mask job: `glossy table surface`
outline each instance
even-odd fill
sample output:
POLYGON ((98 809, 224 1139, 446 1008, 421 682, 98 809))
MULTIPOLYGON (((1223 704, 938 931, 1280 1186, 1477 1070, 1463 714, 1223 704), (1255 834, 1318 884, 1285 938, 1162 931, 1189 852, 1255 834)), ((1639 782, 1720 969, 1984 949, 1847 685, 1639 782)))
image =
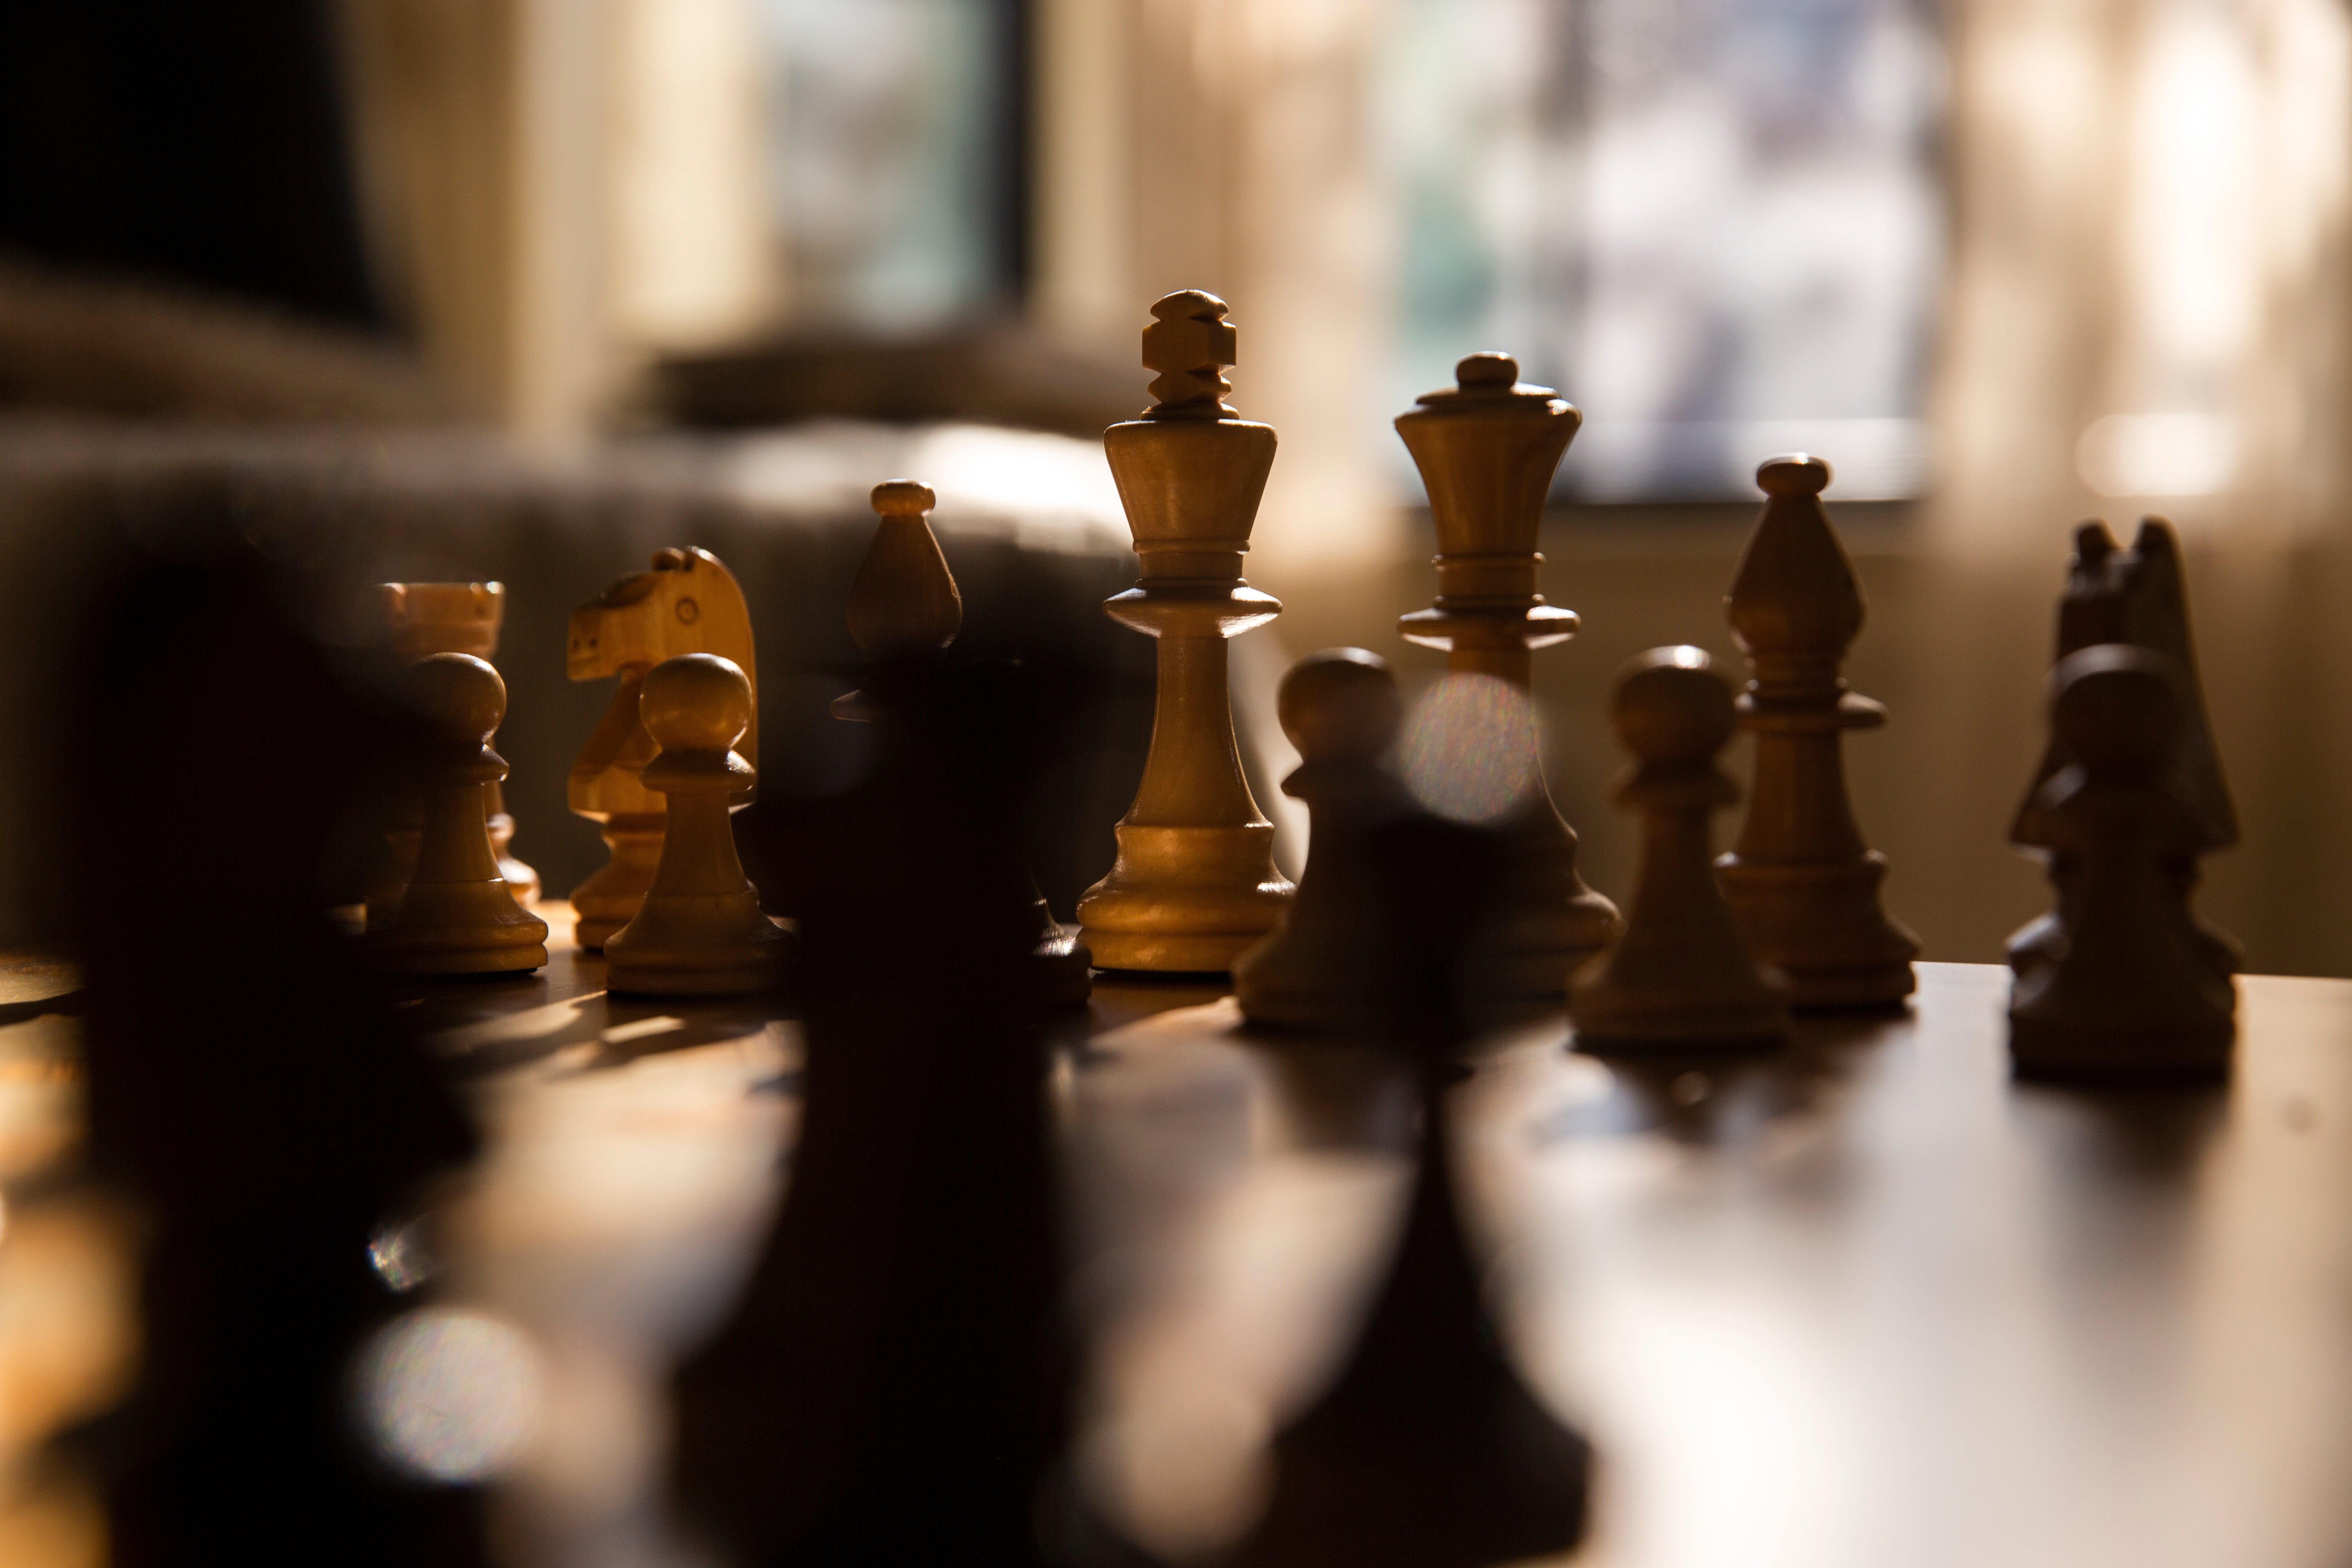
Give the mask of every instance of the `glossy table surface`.
MULTIPOLYGON (((1926 963, 1910 1014, 1807 1023, 1789 1050, 1758 1061, 1607 1062, 1571 1051, 1564 1021, 1541 1020, 1488 1042, 1454 1102, 1472 1226, 1525 1376, 1601 1454, 1593 1538, 1573 1561, 1610 1568, 1719 1565, 2332 1568, 2352 1559, 2352 982, 2246 978, 2237 1077, 2228 1089, 2090 1092, 2012 1085, 2004 1058, 2005 971, 1926 963)), ((656 1489, 667 1363, 719 1316, 776 1201, 796 1110, 798 1026, 769 1004, 625 1005, 602 994, 600 964, 560 943, 541 976, 422 992, 414 1005, 483 1119, 488 1153, 415 1248, 415 1298, 503 1321, 530 1347, 529 1424, 506 1458, 501 1524, 548 1563, 671 1563, 656 1489)), ((1081 1299, 1093 1335, 1083 1464, 1109 1515, 1165 1549, 1207 1547, 1247 1519, 1264 1435, 1328 1376, 1394 1232, 1412 1114, 1403 1086, 1359 1052, 1254 1040, 1213 988, 1104 984, 1058 1059, 1081 1299)), ((24 1458, 54 1426, 115 1395, 129 1363, 130 1228, 116 1211, 53 1173, 78 1135, 74 1022, 44 1004, 72 983, 58 964, 0 963, 0 1562, 62 1565, 87 1545, 88 1499, 28 1480, 24 1458)))

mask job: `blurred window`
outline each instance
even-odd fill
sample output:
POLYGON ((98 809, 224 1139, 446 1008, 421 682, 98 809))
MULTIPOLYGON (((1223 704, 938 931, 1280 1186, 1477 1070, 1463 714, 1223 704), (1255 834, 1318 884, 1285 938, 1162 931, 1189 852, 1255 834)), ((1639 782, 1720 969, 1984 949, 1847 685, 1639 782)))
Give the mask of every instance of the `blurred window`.
POLYGON ((1404 203, 1396 393, 1406 398, 1450 381, 1453 359, 1474 347, 1515 351, 1527 378, 1558 386, 1588 420, 1560 474, 1564 493, 1593 500, 1751 497, 1753 465, 1773 452, 1811 448, 1832 458, 1842 499, 1905 497, 1926 483, 1921 406, 1944 242, 1938 151, 1943 60, 1931 0, 1402 0, 1383 80, 1384 126, 1404 203))
POLYGON ((990 311, 1016 296, 1022 269, 1022 35, 1020 0, 758 0, 772 62, 772 187, 792 313, 803 321, 883 331, 914 331, 990 311))

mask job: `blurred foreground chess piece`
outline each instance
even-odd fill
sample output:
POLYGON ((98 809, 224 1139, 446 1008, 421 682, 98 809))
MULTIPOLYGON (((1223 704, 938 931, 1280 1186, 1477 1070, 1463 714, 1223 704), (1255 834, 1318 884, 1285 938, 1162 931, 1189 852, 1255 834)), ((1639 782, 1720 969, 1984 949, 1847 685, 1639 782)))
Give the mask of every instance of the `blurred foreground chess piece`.
POLYGON ((1865 616, 1863 594, 1819 496, 1832 479, 1827 461, 1801 454, 1766 460, 1756 476, 1768 498, 1736 574, 1727 602, 1730 626, 1755 675, 1738 701, 1739 725, 1755 735, 1755 764, 1748 814, 1735 847, 1717 860, 1718 877, 1757 955, 1789 976, 1790 1005, 1803 1009, 1897 1006, 1915 988, 1916 936, 1884 913, 1880 900, 1886 858, 1867 846, 1854 819, 1843 769, 1843 732, 1883 725, 1885 707, 1849 689, 1839 670, 1865 616))
POLYGON ((1355 1346, 1331 1387, 1279 1434, 1274 1447, 1276 1482, 1265 1515, 1238 1556, 1244 1568, 1485 1568, 1566 1553, 1584 1535, 1591 1447, 1537 1401, 1515 1369, 1491 1317, 1459 1215, 1446 1099, 1433 1088, 1424 1099, 1419 1166, 1399 1244, 1355 1346))
MULTIPOLYGON (((870 500, 881 521, 852 586, 846 610, 852 637, 870 663, 865 689, 845 694, 831 705, 835 717, 854 721, 880 721, 886 728, 884 745, 903 747, 905 715, 897 711, 905 680, 922 678, 957 637, 962 619, 961 594, 927 520, 937 496, 919 481, 894 479, 875 486, 870 500)), ((1083 1006, 1091 993, 1091 955, 1078 940, 1078 928, 1055 922, 1024 858, 1008 836, 1011 854, 992 879, 995 895, 1023 910, 1036 930, 1034 955, 1037 1003, 1050 1008, 1083 1006)), ((910 952, 909 961, 927 963, 932 955, 910 952)))
POLYGON ((2218 937, 2201 928, 2190 908, 2193 864, 2211 828, 2190 776, 2182 771, 2180 738, 2192 710, 2185 673, 2172 658, 2135 646, 2105 643, 2069 654, 2052 674, 2050 717, 2054 740, 2069 760, 2038 792, 2032 807, 2049 841, 2053 878, 2063 918, 2062 937, 2018 953, 2010 1014, 2011 1060, 2020 1077, 2060 1079, 2222 1078, 2228 1075, 2234 1032, 2234 984, 2210 961, 2218 937))
POLYGON ((667 797, 666 826, 655 875, 635 917, 605 942, 608 988, 618 994, 719 995, 758 993, 781 984, 793 952, 792 934, 764 913, 739 858, 729 803, 750 796, 757 770, 732 749, 750 729, 753 700, 749 678, 732 661, 711 654, 689 654, 665 660, 645 676, 640 695, 642 722, 659 751, 640 773, 644 787, 667 797))
MULTIPOLYGON (((1455 386, 1427 394, 1394 422, 1425 483, 1439 542, 1437 597, 1433 607, 1403 616, 1399 629, 1408 642, 1445 651, 1450 673, 1507 681, 1524 700, 1531 693, 1532 651, 1569 641, 1579 626, 1574 611, 1548 604, 1538 589, 1538 531, 1554 473, 1581 422, 1580 412, 1546 388, 1519 383, 1517 363, 1506 354, 1482 352, 1458 362, 1455 386)), ((1601 949, 1620 926, 1616 907, 1583 884, 1577 868, 1577 837, 1550 800, 1532 725, 1496 737, 1521 752, 1508 762, 1528 783, 1523 805, 1506 826, 1518 849, 1496 954, 1496 984, 1521 996, 1558 996, 1575 970, 1601 949)))
MULTIPOLYGON (((2175 857, 2168 871, 2185 900, 2197 884, 2197 857, 2236 845, 2240 828, 2203 698, 2190 631, 2185 576, 2170 524, 2159 517, 2144 518, 2130 551, 2121 551, 2103 521, 2085 521, 2075 531, 2075 551, 2060 605, 2053 667, 2079 650, 2105 644, 2128 644, 2170 658, 2179 672, 2184 710, 2170 768, 2188 790, 2197 826, 2196 841, 2175 857)), ((2056 728, 2012 824, 2010 840, 2026 852, 2051 860, 2051 876, 2060 893, 2056 909, 2014 933, 2010 943, 2010 963, 2021 973, 2057 955, 2064 947, 2073 868, 2065 867, 2044 802, 2044 787, 2073 762, 2056 728)), ((2236 973, 2241 954, 2231 939, 2200 923, 2197 949, 2209 972, 2225 979, 2236 973)))
MULTIPOLYGON (((377 585, 375 605, 394 656, 405 667, 437 653, 464 653, 495 664, 506 595, 502 583, 387 583, 377 585)), ((420 802, 411 799, 400 813, 402 819, 387 831, 387 854, 367 898, 371 920, 389 915, 414 868, 422 826, 420 802)), ((516 826, 504 803, 502 784, 492 784, 486 797, 489 839, 501 871, 519 900, 528 905, 541 897, 541 882, 537 871, 509 853, 516 826)))
MULTIPOLYGON (((1512 894, 1513 837, 1412 811, 1369 828, 1361 846, 1360 895, 1394 942, 1379 987, 1386 1010, 1368 1038, 1401 1051, 1420 1091, 1419 1163, 1399 1243, 1374 1290, 1358 1338, 1328 1389, 1285 1426, 1273 1443, 1275 1483, 1263 1517, 1235 1556, 1243 1568, 1477 1568, 1566 1553, 1583 1534, 1591 1448, 1534 1398, 1509 1360, 1508 1342, 1486 1308, 1484 1268, 1474 1254, 1460 1214, 1447 1089, 1462 1075, 1454 1061, 1486 1010, 1481 954, 1512 894)), ((1393 721, 1382 711, 1386 672, 1329 656, 1306 666, 1320 700, 1302 704, 1307 736, 1352 751, 1393 721), (1333 736, 1313 734, 1316 718, 1332 721, 1333 736)))
POLYGON ((399 906, 368 934, 387 966, 404 973, 448 975, 522 973, 545 965, 547 924, 520 907, 492 853, 487 829, 486 795, 507 773, 507 764, 488 744, 507 710, 504 682, 488 663, 468 654, 432 654, 410 667, 404 682, 409 700, 438 733, 423 768, 424 821, 415 868, 399 906))
POLYGON ((1714 811, 1738 799, 1738 787, 1716 763, 1736 724, 1732 694, 1700 648, 1679 647, 1650 650, 1629 663, 1618 677, 1612 713, 1621 742, 1636 761, 1616 787, 1616 799, 1643 817, 1643 847, 1636 888, 1622 934, 1607 953, 1579 974, 1570 990, 1570 1010, 1580 1041, 1615 1047, 1773 1045, 1786 1034, 1783 983, 1759 965, 1717 879, 1709 837, 1714 811))
MULTIPOLYGON (((609 862, 572 891, 579 946, 594 952, 637 913, 660 857, 665 809, 661 795, 643 785, 638 776, 656 749, 640 720, 639 690, 648 670, 665 659, 690 653, 710 653, 730 660, 755 684, 751 728, 737 749, 757 767, 759 748, 754 651, 747 603, 732 574, 707 550, 689 548, 656 551, 651 571, 625 577, 572 615, 568 636, 567 673, 574 682, 618 676, 614 698, 574 763, 567 785, 567 803, 573 813, 598 823, 609 851, 609 862)), ((752 799, 749 783, 730 805, 740 808, 752 799)))
POLYGON ((1226 640, 1274 619, 1280 602, 1247 585, 1239 570, 1276 446, 1272 427, 1241 419, 1221 400, 1231 388, 1220 371, 1235 363, 1235 332, 1218 298, 1188 289, 1157 300, 1143 337, 1143 363, 1160 374, 1150 387, 1158 403, 1139 418, 1108 427, 1104 442, 1141 563, 1138 586, 1106 602, 1110 616, 1159 640, 1156 725, 1138 797, 1116 830, 1119 852, 1112 870, 1080 900, 1081 937, 1099 966, 1118 971, 1222 972, 1275 926, 1293 891, 1272 860, 1274 829, 1254 801, 1239 763, 1229 702, 1226 640))
POLYGON ((685 1531, 709 1545, 697 1560, 749 1564, 1038 1564, 1039 1489, 1066 1440, 1068 1358, 1059 1347, 1065 1311, 1046 1047, 1036 1025, 1034 913, 1004 894, 1003 867, 1017 866, 1027 788, 1045 764, 1044 732, 1069 709, 1040 663, 946 658, 898 671, 873 767, 853 790, 748 823, 747 831, 793 835, 775 847, 800 927, 804 1092, 783 1203, 728 1322, 678 1368, 669 1489, 685 1531))
MULTIPOLYGON (((76 1078, 88 1135, 58 1181, 94 1176, 137 1213, 136 1286, 104 1311, 136 1310, 134 1383, 120 1405, 63 1444, 69 1458, 87 1458, 106 1500, 105 1546, 56 1559, 141 1568, 196 1563, 335 1563, 343 1568, 466 1567, 488 1562, 478 1486, 420 1484, 384 1462, 352 1414, 353 1372, 375 1331, 418 1303, 391 1293, 369 1266, 370 1236, 476 1151, 466 1112, 355 943, 336 932, 318 907, 318 871, 338 824, 387 777, 407 774, 430 737, 378 693, 350 683, 302 625, 302 584, 278 574, 241 537, 242 510, 218 493, 178 498, 117 533, 95 517, 79 541, 107 562, 107 583, 56 667, 58 721, 31 757, 47 770, 63 876, 44 909, 59 916, 86 979, 76 1078), (162 920, 121 887, 201 889, 201 918, 162 920), (168 766, 173 810, 157 810, 159 768, 168 766), (121 535, 172 540, 157 552, 121 535)), ((53 1559, 14 1522, 0 1554, 13 1568, 53 1559)))
POLYGON ((1271 935, 1234 961, 1234 994, 1244 1013, 1255 1025, 1360 1035, 1381 1030, 1392 1019, 1393 985, 1401 958, 1399 926, 1383 904, 1370 834, 1417 810, 1404 784, 1382 765, 1400 727, 1402 708, 1388 662, 1361 648, 1339 648, 1311 655, 1292 667, 1280 686, 1277 712, 1284 731, 1303 759, 1280 787, 1307 805, 1312 816, 1309 855, 1291 906, 1271 935))

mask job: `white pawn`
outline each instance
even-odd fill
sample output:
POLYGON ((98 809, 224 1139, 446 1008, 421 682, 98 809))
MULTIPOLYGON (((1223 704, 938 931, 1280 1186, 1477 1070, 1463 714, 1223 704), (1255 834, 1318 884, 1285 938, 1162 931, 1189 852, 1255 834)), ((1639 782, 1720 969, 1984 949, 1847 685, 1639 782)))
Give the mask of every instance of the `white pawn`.
POLYGON ((493 853, 487 824, 487 802, 491 787, 505 777, 509 767, 488 743, 506 714, 506 690, 494 668, 470 655, 444 652, 412 665, 404 681, 410 700, 440 733, 425 770, 423 826, 415 870, 395 910, 369 937, 389 967, 413 975, 525 973, 546 964, 546 923, 520 908, 493 853))
POLYGON ((667 828, 657 868, 638 914, 604 943, 608 988, 616 994, 738 995, 770 989, 782 979, 793 949, 793 937, 762 911, 737 853, 729 805, 756 781, 755 768, 731 749, 750 727, 753 700, 749 679, 734 661, 696 652, 664 660, 646 676, 639 700, 639 719, 661 751, 641 773, 645 788, 667 796, 667 828))

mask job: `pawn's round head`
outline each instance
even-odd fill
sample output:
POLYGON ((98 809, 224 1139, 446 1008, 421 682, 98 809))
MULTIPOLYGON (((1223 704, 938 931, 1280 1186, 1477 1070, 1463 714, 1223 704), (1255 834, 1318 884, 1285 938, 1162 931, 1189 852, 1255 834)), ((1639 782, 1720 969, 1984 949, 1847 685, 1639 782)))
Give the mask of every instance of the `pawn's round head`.
POLYGON ((693 653, 669 658, 655 666, 645 678, 639 701, 639 716, 646 730, 665 752, 725 752, 742 736, 751 721, 753 700, 750 682, 740 668, 729 658, 707 653, 693 653))
POLYGON ((1811 454, 1796 453, 1767 458, 1757 470, 1757 484, 1769 498, 1786 499, 1821 495, 1832 481, 1833 471, 1826 459, 1811 454))
POLYGON ((2177 747, 2187 709, 2182 671, 2177 662, 2159 653, 2126 644, 2103 644, 2082 649, 2061 661, 2051 676, 2053 729, 2060 742, 2077 761, 2095 773, 2150 773, 2160 768, 2177 747))
POLYGON ((410 665, 404 682, 407 700, 446 737, 471 744, 482 744, 497 730, 506 712, 507 696, 503 681, 495 668, 479 658, 461 653, 438 653, 410 665))
POLYGON ((1455 367, 1456 384, 1463 390, 1509 391, 1519 379, 1519 367, 1517 361, 1507 353, 1488 351, 1473 353, 1458 361, 1455 367))
POLYGON ((1736 720, 1730 685, 1712 668, 1707 654, 1692 646, 1654 648, 1631 660, 1618 674, 1611 711, 1621 742, 1642 765, 1688 765, 1709 763, 1731 736, 1736 720))
POLYGON ((877 514, 887 517, 900 516, 919 518, 935 509, 937 502, 935 492, 929 487, 916 480, 906 479, 892 479, 875 485, 870 495, 871 505, 877 514))
POLYGON ((1277 713, 1284 732, 1306 761, 1369 761, 1381 755, 1394 742, 1402 720, 1402 706, 1394 676, 1386 659, 1361 648, 1346 647, 1320 651, 1299 660, 1286 675, 1278 690, 1277 713))

